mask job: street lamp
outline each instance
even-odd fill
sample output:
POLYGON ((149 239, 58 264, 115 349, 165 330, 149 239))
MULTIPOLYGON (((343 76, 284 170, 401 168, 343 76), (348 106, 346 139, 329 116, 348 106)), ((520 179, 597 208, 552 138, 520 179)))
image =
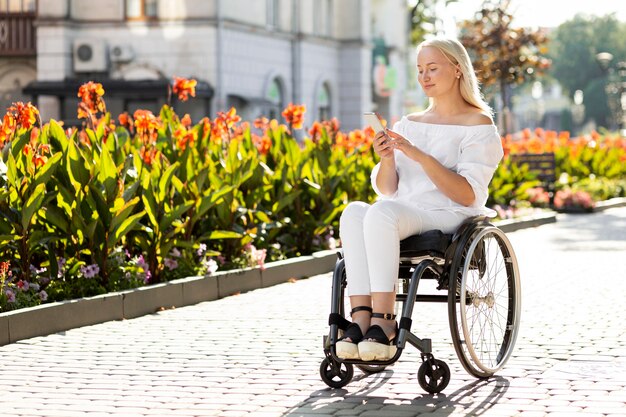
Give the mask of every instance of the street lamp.
POLYGON ((611 64, 614 58, 612 54, 608 52, 601 52, 596 55, 596 60, 607 78, 605 89, 609 111, 609 128, 613 129, 617 128, 621 130, 625 127, 624 118, 624 93, 625 95, 624 83, 622 79, 622 68, 625 63, 621 62, 617 64, 619 68, 618 75, 611 64))

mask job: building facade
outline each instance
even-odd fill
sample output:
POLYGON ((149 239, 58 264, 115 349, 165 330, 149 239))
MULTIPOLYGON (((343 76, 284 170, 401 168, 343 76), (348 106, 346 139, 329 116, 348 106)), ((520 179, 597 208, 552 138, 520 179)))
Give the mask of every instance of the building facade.
POLYGON ((344 129, 362 127, 362 112, 375 110, 391 121, 402 114, 407 70, 407 8, 404 0, 98 0, 0 0, 0 50, 25 35, 11 32, 2 43, 2 25, 12 20, 6 16, 21 15, 32 23, 35 46, 21 55, 2 53, 0 57, 0 94, 4 93, 4 104, 13 98, 35 101, 46 119, 53 118, 71 121, 76 115, 77 87, 88 79, 104 84, 108 109, 114 114, 143 107, 155 111, 168 101, 168 85, 174 75, 199 80, 196 99, 175 104, 177 112, 189 113, 194 121, 234 106, 245 120, 252 120, 261 115, 277 118, 288 103, 304 104, 307 108, 305 123, 337 116, 344 129))

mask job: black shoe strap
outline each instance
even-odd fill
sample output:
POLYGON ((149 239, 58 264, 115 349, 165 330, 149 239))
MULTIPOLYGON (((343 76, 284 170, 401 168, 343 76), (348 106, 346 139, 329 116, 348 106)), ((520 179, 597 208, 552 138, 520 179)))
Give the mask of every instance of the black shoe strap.
POLYGON ((372 318, 380 318, 386 320, 395 320, 396 316, 395 314, 387 313, 373 313, 372 316, 372 318))
POLYGON ((352 309, 350 314, 351 316, 355 313, 361 311, 367 311, 371 313, 372 313, 372 308, 368 306, 357 306, 352 309))

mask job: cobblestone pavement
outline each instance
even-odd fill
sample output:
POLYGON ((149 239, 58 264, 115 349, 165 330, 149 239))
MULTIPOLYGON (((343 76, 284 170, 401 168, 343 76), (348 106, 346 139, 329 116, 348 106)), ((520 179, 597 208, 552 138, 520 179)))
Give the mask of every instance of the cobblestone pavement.
POLYGON ((420 361, 418 351, 409 346, 395 366, 379 374, 366 376, 355 370, 355 378, 343 389, 331 390, 319 378, 319 366, 322 359, 322 335, 328 332, 326 324, 330 301, 330 273, 193 306, 170 310, 131 320, 109 322, 18 342, 0 348, 0 416, 90 416, 95 415, 144 416, 381 416, 454 415, 518 416, 626 415, 626 234, 626 208, 617 208, 590 215, 560 215, 557 223, 507 234, 516 250, 522 276, 523 296, 522 326, 515 350, 509 363, 496 377, 483 381, 472 378, 461 368, 451 345, 445 304, 416 304, 413 331, 420 337, 432 337, 434 354, 451 365, 452 380, 443 394, 435 396, 422 392, 415 377, 420 361))

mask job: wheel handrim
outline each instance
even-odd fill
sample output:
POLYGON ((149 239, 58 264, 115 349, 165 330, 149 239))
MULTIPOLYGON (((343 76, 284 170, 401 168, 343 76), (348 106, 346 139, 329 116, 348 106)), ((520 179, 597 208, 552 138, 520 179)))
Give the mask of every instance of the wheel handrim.
POLYGON ((497 228, 490 227, 482 230, 477 234, 467 251, 463 267, 460 288, 459 312, 461 317, 460 324, 464 339, 464 349, 475 366, 487 375, 493 374, 505 364, 511 354, 517 336, 520 311, 519 274, 514 252, 505 234, 497 228), (484 245, 484 264, 477 268, 473 256, 479 244, 484 245))

